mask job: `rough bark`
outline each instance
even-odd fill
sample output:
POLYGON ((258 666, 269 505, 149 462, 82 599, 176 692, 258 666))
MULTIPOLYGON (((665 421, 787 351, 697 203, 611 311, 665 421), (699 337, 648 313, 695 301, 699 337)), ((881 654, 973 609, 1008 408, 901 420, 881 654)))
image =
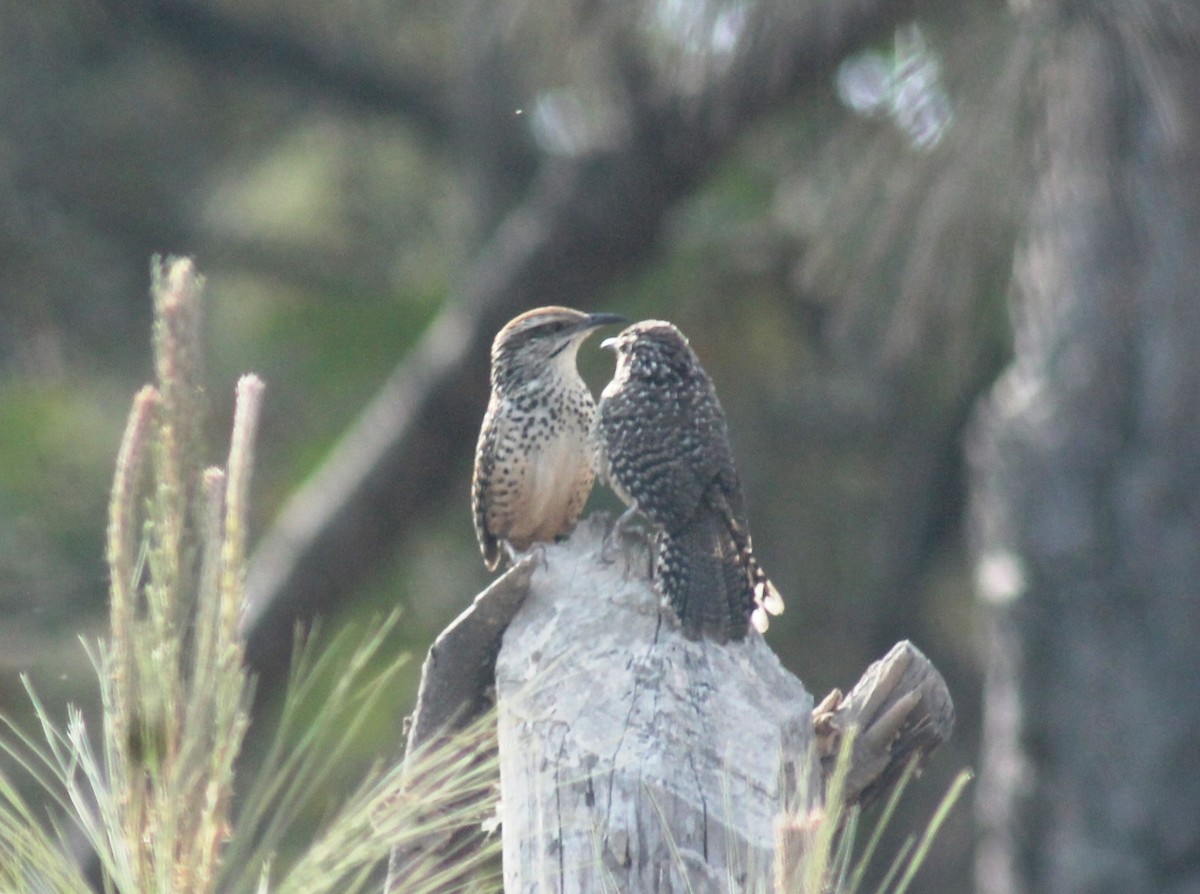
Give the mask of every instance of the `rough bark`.
POLYGON ((512 567, 474 600, 471 606, 440 634, 431 647, 423 665, 416 706, 411 717, 406 744, 406 761, 410 761, 420 749, 434 749, 473 723, 494 706, 494 685, 496 662, 504 632, 527 596, 535 559, 528 557, 512 567))
POLYGON ((471 890, 494 815, 496 740, 494 718, 496 660, 504 632, 527 595, 536 559, 528 556, 491 584, 433 643, 423 665, 416 706, 409 722, 404 761, 404 791, 417 791, 432 803, 428 836, 390 854, 383 892, 411 890, 414 868, 439 880, 437 891, 471 890), (474 784, 464 785, 464 775, 469 775, 474 784))
POLYGON ((848 804, 888 788, 909 759, 922 759, 948 736, 954 712, 940 676, 912 646, 902 643, 869 671, 848 698, 828 698, 814 728, 812 701, 801 683, 784 669, 760 635, 751 632, 746 641, 722 646, 684 638, 670 613, 660 607, 649 580, 649 554, 644 542, 635 539, 604 547, 608 518, 595 514, 564 544, 545 547, 529 581, 529 593, 505 635, 495 669, 506 891, 644 892, 768 890, 776 871, 776 847, 782 818, 816 816, 825 799, 826 758, 836 747, 836 733, 856 723, 864 728, 853 754, 848 804))
POLYGON ((940 673, 912 643, 904 641, 895 645, 888 654, 871 665, 847 697, 835 689, 814 710, 814 725, 823 776, 827 781, 833 773, 840 753, 841 737, 850 728, 857 728, 841 797, 845 804, 867 806, 884 794, 896 783, 910 762, 922 767, 932 752, 949 739, 955 723, 955 712, 949 691, 940 673))
POLYGON ((1048 37, 1040 86, 1039 185, 1017 266, 1013 316, 1016 357, 977 419, 970 448, 978 587, 990 611, 989 658, 979 811, 983 830, 977 861, 978 889, 986 894, 1101 892, 1195 892, 1200 887, 1200 777, 1195 771, 1200 720, 1200 548, 1200 313, 1196 271, 1200 269, 1200 29, 1193 4, 1072 2, 1041 9, 1048 37))
POLYGON ((497 668, 506 891, 597 891, 604 877, 619 891, 716 891, 745 889, 750 878, 769 878, 775 819, 791 799, 809 795, 784 783, 802 786, 811 780, 812 701, 800 682, 786 672, 760 636, 726 647, 683 639, 644 583, 650 557, 645 549, 623 550, 609 567, 599 557, 605 526, 594 521, 576 533, 571 560, 563 562, 557 549, 506 636, 497 668))

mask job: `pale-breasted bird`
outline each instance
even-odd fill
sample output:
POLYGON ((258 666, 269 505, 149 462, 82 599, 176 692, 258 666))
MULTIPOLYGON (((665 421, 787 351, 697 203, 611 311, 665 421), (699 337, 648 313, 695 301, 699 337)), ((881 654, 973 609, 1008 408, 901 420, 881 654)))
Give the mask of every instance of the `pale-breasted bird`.
POLYGON ((604 313, 587 314, 570 308, 552 306, 533 309, 514 318, 497 333, 491 351, 491 394, 477 445, 472 488, 472 505, 477 536, 488 571, 500 563, 502 543, 511 551, 524 551, 535 543, 552 541, 572 531, 594 484, 596 451, 594 440, 595 402, 576 366, 576 354, 583 341, 597 327, 626 321, 622 316, 604 313))
POLYGON ((661 596, 673 609, 689 639, 704 637, 720 642, 745 638, 750 623, 765 631, 769 615, 782 613, 783 600, 754 557, 741 483, 733 459, 725 416, 712 382, 683 334, 669 322, 651 320, 634 324, 601 345, 617 352, 615 376, 602 392, 597 411, 597 441, 601 451, 599 473, 630 508, 618 523, 618 527, 638 510, 658 529, 653 571, 661 596))

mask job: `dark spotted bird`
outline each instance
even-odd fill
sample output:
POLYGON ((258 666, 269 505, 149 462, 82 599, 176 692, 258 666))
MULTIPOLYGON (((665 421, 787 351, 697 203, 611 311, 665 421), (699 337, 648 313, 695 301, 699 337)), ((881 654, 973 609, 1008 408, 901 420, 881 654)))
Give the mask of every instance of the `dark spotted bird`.
POLYGON ((667 321, 642 321, 601 344, 617 351, 616 374, 601 394, 597 414, 598 467, 601 475, 630 509, 618 522, 617 529, 637 510, 657 528, 654 567, 655 585, 678 617, 685 635, 693 639, 704 637, 719 642, 744 638, 751 623, 761 631, 766 629, 768 616, 783 612, 783 600, 758 563, 753 552, 741 482, 733 458, 724 413, 711 380, 683 334, 667 321))
POLYGON ((491 353, 491 392, 476 451, 472 491, 475 529, 487 569, 496 570, 505 544, 510 553, 565 536, 574 528, 592 487, 595 475, 594 398, 576 368, 576 354, 583 341, 597 327, 626 321, 622 316, 604 313, 589 314, 563 307, 552 306, 533 309, 514 318, 495 336, 491 353))

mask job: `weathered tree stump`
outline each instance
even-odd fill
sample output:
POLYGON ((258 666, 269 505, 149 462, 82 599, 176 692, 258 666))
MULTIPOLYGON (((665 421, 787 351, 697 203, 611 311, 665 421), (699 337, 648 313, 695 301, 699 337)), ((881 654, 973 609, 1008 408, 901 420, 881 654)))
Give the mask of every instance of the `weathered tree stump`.
POLYGON ((870 669, 847 698, 831 692, 814 715, 813 699, 754 631, 742 642, 723 645, 685 639, 669 610, 661 610, 650 582, 647 542, 632 536, 603 549, 610 519, 600 513, 584 521, 566 543, 537 548, 480 596, 436 643, 426 663, 412 738, 447 738, 481 712, 494 694, 497 711, 505 891, 510 892, 683 892, 770 891, 777 871, 775 849, 782 818, 820 816, 832 757, 844 730, 858 726, 844 798, 847 804, 867 801, 889 788, 909 760, 922 760, 949 735, 954 713, 941 676, 911 644, 901 643, 870 669))
POLYGON ((529 596, 506 633, 496 669, 506 891, 588 892, 606 890, 651 892, 722 891, 744 889, 750 879, 770 876, 775 818, 788 802, 804 795, 789 784, 809 778, 813 701, 798 680, 787 673, 759 635, 729 646, 685 640, 646 583, 650 557, 643 543, 624 541, 610 564, 600 556, 607 520, 595 516, 577 530, 568 545, 547 547, 545 565, 533 574, 529 596))

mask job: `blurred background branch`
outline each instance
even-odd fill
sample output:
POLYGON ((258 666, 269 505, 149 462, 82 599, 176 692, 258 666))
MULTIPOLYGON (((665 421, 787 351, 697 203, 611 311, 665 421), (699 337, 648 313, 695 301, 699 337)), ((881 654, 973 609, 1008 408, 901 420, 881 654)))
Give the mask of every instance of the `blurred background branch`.
MULTIPOLYGON (((252 514, 251 661, 260 675, 256 712, 269 707, 287 665, 295 620, 323 616, 327 635, 400 606, 404 615, 383 650, 420 652, 487 582, 474 548, 467 504, 470 458, 486 391, 486 347, 499 324, 529 305, 561 303, 675 320, 705 360, 728 412, 762 559, 790 603, 768 641, 813 692, 845 685, 897 639, 912 639, 947 676, 962 731, 930 767, 934 793, 978 753, 984 666, 1009 667, 1013 632, 977 615, 973 578, 1007 581, 993 553, 968 551, 963 521, 968 491, 988 479, 963 459, 962 441, 981 399, 1014 355, 1030 357, 1040 335, 1086 331, 1053 323, 1064 278, 1043 302, 1023 298, 1056 255, 1107 220, 1143 215, 1129 233, 1076 262, 1109 270, 1186 239, 1195 208, 1188 172, 1196 128, 1177 98, 1194 73, 1195 11, 1180 0, 1151 0, 1126 13, 1099 2, 1045 2, 1017 11, 989 2, 650 0, 636 3, 343 0, 64 0, 49 5, 0 0, 0 615, 0 711, 24 711, 15 673, 28 670, 49 703, 93 698, 78 640, 104 628, 103 503, 129 394, 146 378, 146 260, 154 253, 192 254, 209 276, 211 419, 228 419, 235 375, 252 368, 268 383, 252 514), (1046 171, 1093 171, 1076 193, 1110 202, 1073 205, 1046 171), (1118 153, 1135 144, 1148 166, 1128 169, 1137 189, 1108 191, 1106 172, 1127 170, 1118 153), (1072 71, 1100 92, 1071 94, 1072 71), (1096 69, 1085 45, 1113 63, 1096 69), (1089 144, 1115 156, 1092 160, 1089 144)), ((1171 358, 1167 335, 1190 333, 1186 304, 1128 299, 1103 331, 1133 357, 1171 358)), ((1136 408, 1187 410, 1174 388, 1135 388, 1141 365, 1097 361, 1051 368, 1036 394, 1054 394, 1076 374, 1136 408)), ((1155 435, 1178 425, 1149 426, 1140 440, 1103 439, 1089 487, 1152 456, 1164 482, 1184 482, 1194 450, 1155 435)), ((1105 527, 1116 543, 1193 542, 1190 515, 1162 499, 1141 516, 1105 527)), ((954 823, 918 881, 931 890, 964 890, 970 873, 974 831, 954 823)), ((362 736, 360 761, 396 748, 417 682, 412 670, 362 736)), ((1196 585, 1180 561, 1136 576, 1175 607, 1196 585)), ((1160 266, 1128 280, 1122 295, 1169 295, 1188 284, 1179 267, 1160 266)), ((583 372, 597 388, 610 372, 600 351, 583 352, 583 372)), ((1051 427, 1065 467, 1078 469, 1066 429, 1051 427)), ((1103 307, 1088 286, 1073 311, 1085 316, 1103 307)), ((1162 853, 1195 853, 1182 831, 1162 853)), ((1012 671, 1037 691, 1038 663, 1012 671)), ((1089 425, 1105 404, 1079 401, 1089 425)), ((1021 518, 1051 519, 1028 503, 1021 518)))
MULTIPOLYGON (((891 21, 877 10, 814 23, 811 12, 770 30, 764 21, 746 31, 768 45, 750 45, 715 85, 685 102, 673 91, 658 96, 639 60, 630 60, 624 77, 631 132, 610 147, 570 159, 546 161, 526 201, 510 213, 480 251, 459 290, 309 482, 291 498, 258 550, 251 579, 251 652, 256 670, 270 682, 285 673, 292 621, 332 610, 370 573, 390 543, 424 521, 433 502, 454 498, 459 471, 469 464, 474 441, 469 435, 486 402, 487 360, 492 337, 505 321, 526 307, 563 302, 589 308, 597 295, 640 266, 652 251, 663 217, 714 165, 749 120, 819 81, 814 78, 859 44, 867 27, 888 27, 891 21)), ((775 10, 759 6, 760 18, 775 10)))
POLYGON ((359 44, 328 40, 299 21, 289 22, 250 8, 188 0, 102 0, 97 4, 111 22, 145 39, 159 41, 178 49, 192 66, 225 77, 232 75, 283 85, 295 95, 339 105, 351 112, 386 115, 401 118, 433 143, 448 143, 453 132, 451 104, 444 95, 445 85, 417 70, 363 55, 359 44))
MULTIPOLYGON (((75 0, 44 6, 0 0, 0 455, 1 711, 24 711, 14 673, 27 669, 49 701, 92 699, 76 637, 101 630, 105 582, 99 568, 104 495, 128 395, 145 379, 145 260, 156 251, 193 254, 208 277, 212 420, 228 419, 231 381, 250 368, 268 383, 252 512, 250 661, 259 679, 248 761, 257 760, 300 620, 323 616, 323 637, 401 606, 387 649, 419 653, 486 583, 466 511, 471 455, 486 394, 487 346, 499 325, 529 305, 560 303, 676 320, 705 359, 727 408, 763 559, 795 608, 772 626, 771 645, 813 691, 845 685, 898 638, 914 639, 948 677, 963 723, 927 788, 939 793, 974 753, 978 677, 966 559, 957 527, 963 501, 958 439, 973 404, 1008 352, 1004 297, 1023 182, 1015 127, 1028 51, 1008 13, 987 3, 595 2, 274 3, 263 0, 75 0)), ((362 734, 357 767, 398 748, 416 684, 415 664, 362 734)), ((970 862, 969 829, 948 830, 944 862, 927 865, 931 884, 961 888, 970 862)), ((580 358, 595 387, 609 372, 598 350, 580 358)))

